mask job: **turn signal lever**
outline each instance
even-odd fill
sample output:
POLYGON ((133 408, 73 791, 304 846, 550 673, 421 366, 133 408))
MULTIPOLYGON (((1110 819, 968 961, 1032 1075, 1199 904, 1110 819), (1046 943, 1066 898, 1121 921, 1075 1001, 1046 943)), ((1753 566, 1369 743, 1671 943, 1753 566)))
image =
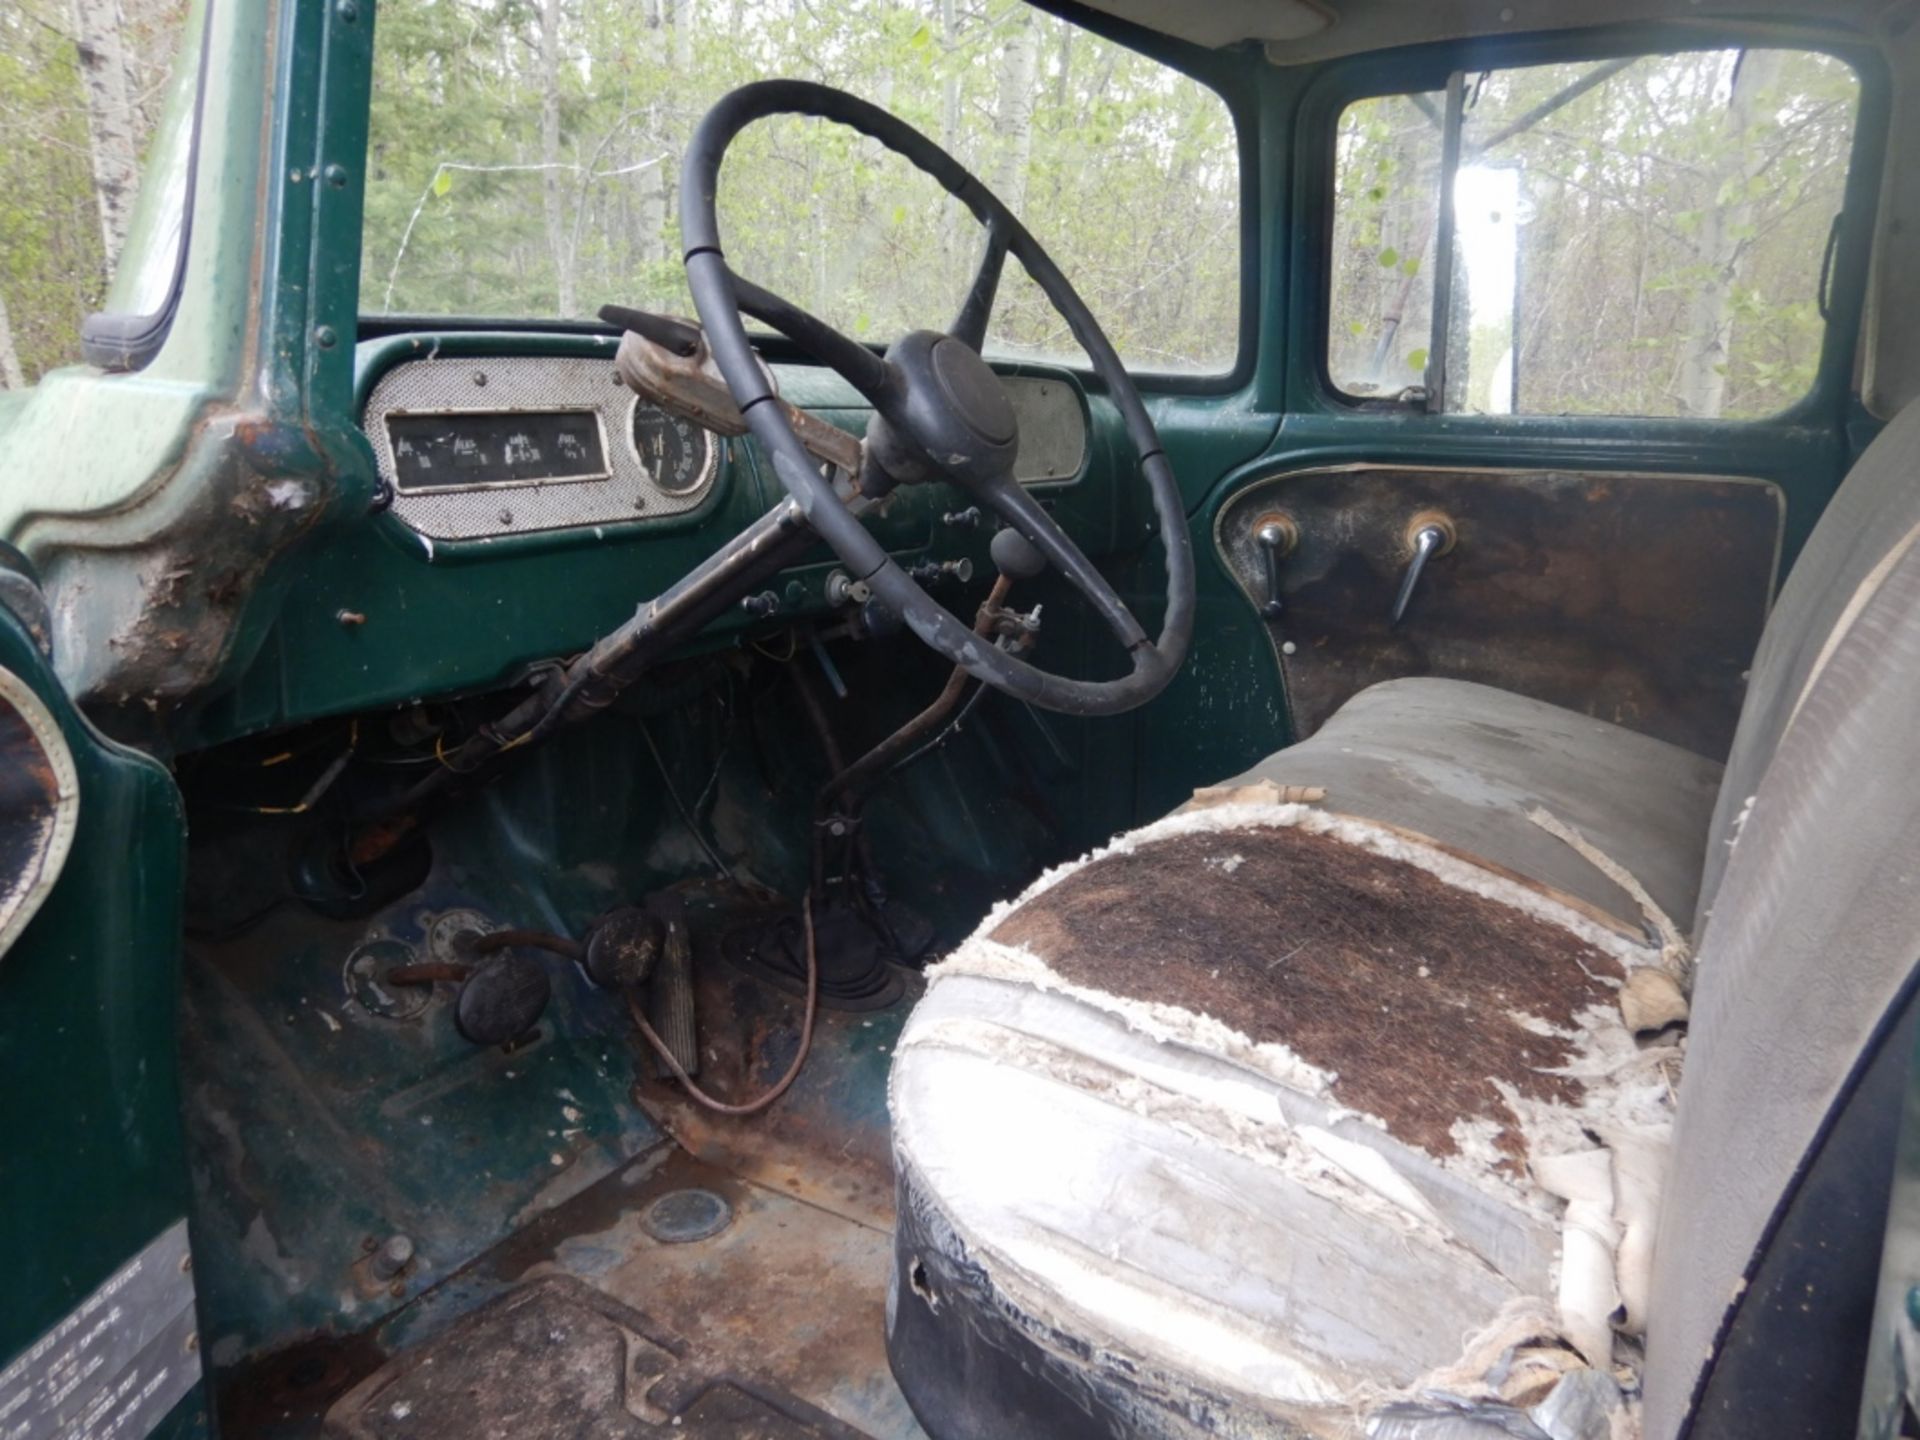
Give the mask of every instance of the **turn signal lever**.
MULTIPOLYGON (((694 322, 608 304, 600 309, 600 319, 626 329, 614 361, 620 380, 649 403, 719 434, 739 437, 749 428, 706 344, 704 333, 694 322)), ((782 400, 777 400, 810 455, 852 476, 860 474, 862 449, 861 440, 782 400)), ((763 363, 770 386, 778 387, 763 363)))

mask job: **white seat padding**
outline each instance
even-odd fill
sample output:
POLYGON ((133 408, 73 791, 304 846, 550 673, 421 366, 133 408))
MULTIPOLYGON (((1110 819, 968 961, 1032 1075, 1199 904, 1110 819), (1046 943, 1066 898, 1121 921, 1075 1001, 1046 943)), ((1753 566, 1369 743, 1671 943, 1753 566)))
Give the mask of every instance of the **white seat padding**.
POLYGON ((1589 1152, 1594 1125, 1663 1141, 1671 1051, 1636 1047, 1612 1002, 1622 967, 1651 953, 1537 890, 1381 828, 1301 805, 1231 804, 1171 817, 1038 884, 939 968, 902 1037, 891 1082, 896 1151, 905 1192, 928 1197, 1002 1300, 1046 1329, 1074 1337, 1165 1405, 1147 1433, 1186 1434, 1172 1415, 1236 1417, 1231 1432, 1352 1436, 1370 1408, 1461 1361, 1473 1333, 1503 1325, 1518 1338, 1555 1333, 1562 1240, 1561 1206, 1529 1178, 1521 1157, 1536 1148, 1589 1152), (1353 1017, 1379 1046, 1370 1073, 1335 1073, 1339 1029, 1288 1014, 1356 994, 1374 998, 1353 1017), (1208 902, 1180 912, 1199 875, 1213 879, 1208 902), (1420 1089, 1440 1095, 1448 1129, 1435 1129, 1420 1089), (1303 877, 1294 895, 1272 893, 1279 873, 1303 877), (1504 982, 1507 965, 1536 972, 1522 984, 1504 982))

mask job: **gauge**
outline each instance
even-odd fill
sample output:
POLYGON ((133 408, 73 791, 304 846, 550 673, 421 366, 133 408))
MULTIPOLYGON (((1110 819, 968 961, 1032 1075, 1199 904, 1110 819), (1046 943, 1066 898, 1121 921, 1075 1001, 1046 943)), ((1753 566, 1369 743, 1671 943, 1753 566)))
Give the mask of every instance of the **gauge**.
POLYGON ((708 481, 716 458, 712 434, 692 422, 638 401, 632 409, 631 435, 635 452, 655 485, 668 495, 684 496, 700 488, 708 481))
POLYGON ((476 410, 389 413, 386 422, 399 491, 412 491, 531 484, 606 478, 610 474, 602 444, 599 418, 592 409, 492 411, 476 410))

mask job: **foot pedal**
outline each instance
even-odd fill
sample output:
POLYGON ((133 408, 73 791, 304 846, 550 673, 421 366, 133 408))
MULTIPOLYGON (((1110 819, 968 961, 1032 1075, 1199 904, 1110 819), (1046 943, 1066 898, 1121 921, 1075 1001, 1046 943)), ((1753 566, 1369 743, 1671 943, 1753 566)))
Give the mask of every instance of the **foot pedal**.
MULTIPOLYGON (((698 1074, 699 1064, 696 1024, 692 945, 683 901, 677 896, 660 896, 648 901, 647 908, 660 923, 661 939, 646 1002, 648 1021, 685 1073, 690 1076, 698 1074)), ((653 1058, 655 1078, 667 1078, 674 1072, 657 1056, 653 1058)))

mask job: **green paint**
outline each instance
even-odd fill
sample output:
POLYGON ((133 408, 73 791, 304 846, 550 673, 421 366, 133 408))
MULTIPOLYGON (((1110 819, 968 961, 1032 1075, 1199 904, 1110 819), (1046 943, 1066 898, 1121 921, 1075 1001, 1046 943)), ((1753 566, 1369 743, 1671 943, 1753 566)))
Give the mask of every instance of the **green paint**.
POLYGON ((155 1235, 190 1211, 187 1169, 181 1134, 175 1023, 185 826, 177 793, 167 773, 150 759, 107 741, 74 711, 45 662, 8 612, 0 608, 0 665, 25 679, 51 710, 74 757, 81 793, 78 827, 64 869, 42 908, 0 961, 0 1128, 6 1162, 0 1165, 0 1248, 7 1257, 7 1301, 0 1308, 0 1356, 12 1356, 46 1332, 155 1235))
MULTIPOLYGON (((688 517, 655 525, 435 547, 370 509, 375 469, 357 415, 373 376, 417 346, 491 353, 599 353, 603 337, 423 335, 357 343, 373 5, 280 2, 200 7, 212 29, 193 235, 178 319, 160 358, 139 376, 57 371, 27 397, 0 396, 0 529, 41 557, 64 612, 62 676, 82 688, 110 672, 113 638, 150 604, 131 577, 170 543, 215 562, 253 547, 263 567, 234 595, 189 588, 182 615, 218 639, 157 743, 188 751, 273 727, 510 683, 528 663, 585 648, 779 499, 751 445, 738 444, 712 499, 688 517), (312 486, 312 513, 301 525, 261 532, 230 503, 287 478, 312 486)), ((1756 423, 1430 416, 1345 403, 1321 373, 1330 125, 1349 98, 1430 85, 1463 59, 1459 47, 1426 47, 1309 68, 1271 68, 1254 52, 1201 53, 1077 11, 1088 25, 1191 69, 1222 90, 1241 128, 1245 197, 1240 363, 1229 377, 1153 382, 1147 399, 1185 494, 1198 565, 1198 633, 1187 669, 1152 707, 1111 721, 1040 719, 996 696, 961 740, 897 779, 871 812, 881 849, 924 878, 943 927, 959 926, 1038 867, 1165 809, 1289 740, 1267 635, 1212 549, 1213 518, 1237 488, 1279 470, 1357 461, 1712 472, 1772 479, 1788 494, 1790 560, 1870 427, 1849 394, 1868 243, 1864 222, 1842 236, 1827 340, 1808 399, 1784 415, 1756 423)), ((76 748, 86 794, 78 843, 52 900, 0 966, 0 1210, 14 1264, 0 1357, 28 1343, 188 1202, 173 1061, 182 861, 178 802, 163 770, 92 732, 12 626, 0 624, 0 661, 35 678, 76 748)), ((1112 574, 1152 629, 1163 582, 1140 485, 1111 406, 1096 392, 1088 471, 1053 495, 1063 525, 1112 574)), ((529 854, 564 871, 585 843, 618 857, 632 886, 668 873, 630 848, 634 835, 555 829, 529 848, 463 856, 472 880, 544 915, 578 920, 587 890, 511 891, 529 854)), ((1481 63, 1521 64, 1645 46, 1737 40, 1734 29, 1646 27, 1475 45, 1481 63)), ((881 526, 900 556, 985 560, 985 537, 938 526, 959 492, 933 486, 903 494, 881 526)), ((847 665, 874 731, 919 707, 941 678, 922 656, 898 665, 884 652, 847 665)), ((1887 112, 1885 76, 1872 58, 1852 56, 1864 79, 1849 215, 1871 215, 1887 112)), ((1057 584, 1042 581, 1048 662, 1091 674, 1117 660, 1057 584)), ((269 1294, 234 1279, 223 1303, 250 1342, 321 1315, 313 1295, 275 1313, 269 1294)), ((571 765, 593 776, 601 737, 569 736, 502 787, 527 808, 571 765)), ((866 415, 834 380, 786 365, 787 395, 858 431, 866 415)), ((767 835, 803 835, 808 791, 766 797, 747 819, 767 835)), ((322 1242, 379 1217, 338 1197, 314 1222, 322 1242)), ((825 555, 793 571, 797 613, 820 614, 825 555)), ((804 858, 769 839, 765 880, 794 885, 804 858)), ((765 636, 734 618, 701 642, 721 649, 765 636)), ((299 1145, 271 1157, 296 1212, 299 1145)), ((810 746, 788 707, 777 743, 810 746)), ((362 1095, 338 1113, 371 1126, 362 1095)))

